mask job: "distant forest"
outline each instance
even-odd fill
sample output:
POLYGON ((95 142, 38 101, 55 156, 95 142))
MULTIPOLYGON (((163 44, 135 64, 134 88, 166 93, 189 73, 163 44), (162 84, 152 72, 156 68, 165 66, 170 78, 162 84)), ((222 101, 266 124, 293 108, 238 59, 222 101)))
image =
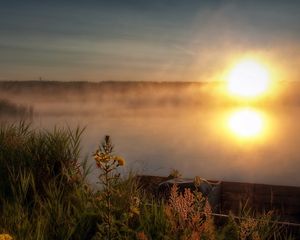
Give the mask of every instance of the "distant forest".
MULTIPOLYGON (((112 81, 102 82, 74 82, 42 81, 2 81, 0 84, 0 112, 9 112, 13 108, 12 112, 19 112, 34 111, 27 106, 32 103, 57 101, 66 103, 69 102, 83 103, 93 101, 99 103, 116 103, 126 108, 168 107, 193 107, 197 106, 206 107, 216 106, 218 107, 231 106, 236 104, 240 104, 241 99, 230 97, 226 92, 226 86, 220 82, 211 83, 203 82, 116 82, 112 81)), ((251 100, 251 104, 255 104, 263 106, 291 106, 300 104, 300 83, 297 82, 289 83, 282 82, 277 84, 273 94, 270 94, 257 99, 251 100)))

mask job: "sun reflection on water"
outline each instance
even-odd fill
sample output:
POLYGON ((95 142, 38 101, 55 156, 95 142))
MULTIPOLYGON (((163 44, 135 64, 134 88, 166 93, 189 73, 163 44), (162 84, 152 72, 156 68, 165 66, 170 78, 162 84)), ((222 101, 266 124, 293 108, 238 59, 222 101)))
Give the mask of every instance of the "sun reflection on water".
POLYGON ((236 136, 240 138, 256 138, 262 136, 264 132, 265 128, 265 120, 262 114, 259 112, 251 108, 242 108, 231 113, 228 119, 228 127, 231 132, 232 133, 236 136))

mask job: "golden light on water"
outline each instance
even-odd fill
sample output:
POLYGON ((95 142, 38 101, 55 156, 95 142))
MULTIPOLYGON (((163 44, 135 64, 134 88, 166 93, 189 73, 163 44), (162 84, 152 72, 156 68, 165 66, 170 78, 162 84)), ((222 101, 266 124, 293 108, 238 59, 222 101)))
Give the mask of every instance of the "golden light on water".
POLYGON ((255 97, 260 95, 265 92, 268 88, 270 83, 269 73, 266 67, 257 61, 249 59, 241 61, 233 67, 228 76, 228 89, 230 93, 238 96, 245 97, 255 97))
POLYGON ((245 108, 247 109, 243 109, 233 112, 230 116, 228 120, 228 126, 231 132, 235 134, 237 136, 243 138, 250 138, 257 137, 261 135, 262 135, 264 127, 264 119, 262 115, 258 112, 249 108, 245 108))

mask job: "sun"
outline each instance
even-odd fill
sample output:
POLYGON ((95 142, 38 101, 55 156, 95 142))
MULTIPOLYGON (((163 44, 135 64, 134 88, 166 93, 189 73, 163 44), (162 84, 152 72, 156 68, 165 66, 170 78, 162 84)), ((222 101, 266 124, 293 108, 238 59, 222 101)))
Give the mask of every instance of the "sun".
POLYGON ((269 79, 269 73, 266 67, 262 64, 257 61, 249 59, 241 61, 233 67, 228 76, 228 89, 230 93, 241 97, 245 97, 250 98, 258 96, 264 93, 268 89, 270 80, 269 79))
POLYGON ((235 112, 231 115, 228 121, 228 124, 230 129, 233 133, 239 137, 246 138, 250 138, 255 137, 261 134, 263 130, 264 124, 263 118, 257 111, 250 109, 246 108, 235 112))

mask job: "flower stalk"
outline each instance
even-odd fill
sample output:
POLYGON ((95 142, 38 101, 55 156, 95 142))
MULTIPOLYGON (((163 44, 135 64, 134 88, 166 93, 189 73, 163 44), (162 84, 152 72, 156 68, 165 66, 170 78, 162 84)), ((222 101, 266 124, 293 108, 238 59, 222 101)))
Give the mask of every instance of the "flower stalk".
POLYGON ((111 140, 109 136, 105 136, 104 142, 99 147, 94 155, 94 158, 96 162, 97 167, 101 170, 99 177, 100 184, 102 184, 103 188, 103 197, 104 205, 103 222, 105 231, 105 235, 107 238, 109 240, 113 238, 113 214, 112 197, 116 192, 114 186, 118 181, 121 175, 117 171, 118 167, 125 165, 125 161, 122 157, 113 155, 113 146, 111 140))

